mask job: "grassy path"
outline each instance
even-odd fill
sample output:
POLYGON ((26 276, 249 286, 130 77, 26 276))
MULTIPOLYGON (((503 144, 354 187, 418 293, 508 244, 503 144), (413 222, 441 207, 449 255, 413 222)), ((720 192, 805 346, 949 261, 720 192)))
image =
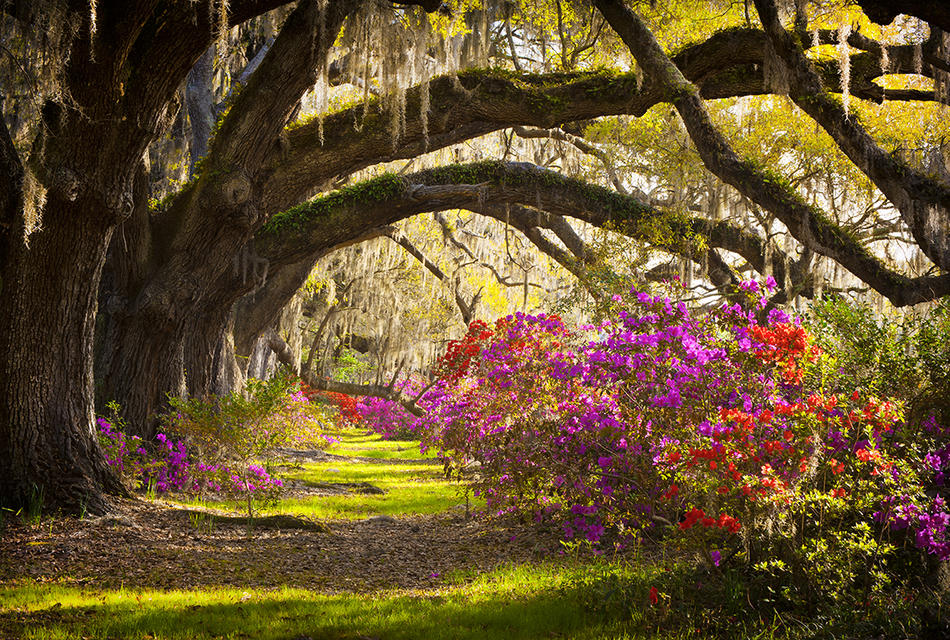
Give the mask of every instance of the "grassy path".
POLYGON ((298 452, 295 462, 282 470, 289 494, 250 526, 236 514, 220 510, 225 504, 188 504, 138 500, 123 503, 117 515, 93 520, 51 519, 33 523, 8 523, 0 536, 0 638, 266 638, 302 640, 306 638, 481 638, 616 637, 616 633, 590 619, 574 595, 555 536, 518 523, 491 524, 466 518, 464 497, 442 475, 440 465, 422 456, 413 444, 387 442, 351 431, 325 452, 298 452))

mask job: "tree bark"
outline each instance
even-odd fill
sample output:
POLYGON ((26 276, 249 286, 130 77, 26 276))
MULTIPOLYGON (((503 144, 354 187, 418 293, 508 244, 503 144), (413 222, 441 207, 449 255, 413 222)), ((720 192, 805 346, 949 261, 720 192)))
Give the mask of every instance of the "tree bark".
MULTIPOLYGON (((74 37, 64 39, 63 50, 54 52, 66 60, 54 98, 44 101, 40 126, 27 163, 11 162, 7 139, 0 150, 4 167, 27 166, 46 193, 41 226, 26 237, 26 213, 21 205, 10 220, 11 188, 4 191, 0 256, 2 300, 0 307, 0 503, 11 508, 39 506, 47 510, 100 513, 110 508, 108 495, 126 492, 105 460, 96 436, 94 418, 93 345, 99 286, 108 246, 116 226, 135 212, 134 175, 142 173, 142 157, 149 144, 168 124, 167 110, 188 71, 213 39, 215 27, 208 12, 191 3, 152 2, 114 3, 99 12, 98 36, 91 35, 89 4, 69 2, 62 17, 74 37)), ((127 351, 134 345, 151 356, 167 358, 175 353, 179 335, 145 313, 125 320, 120 328, 127 351)), ((288 0, 236 0, 231 3, 228 24, 235 25, 288 0)), ((51 10, 44 2, 5 3, 3 9, 30 29, 38 13, 51 10)), ((138 376, 137 363, 132 362, 122 383, 132 389, 153 383, 138 376)))
POLYGON ((210 138, 214 121, 214 103, 212 93, 212 82, 215 47, 213 46, 207 49, 189 73, 186 84, 185 99, 188 115, 191 126, 189 176, 194 176, 196 163, 207 153, 210 138))
POLYGON ((3 303, 0 307, 0 495, 0 503, 11 508, 30 507, 104 514, 111 505, 104 493, 123 494, 125 490, 105 460, 96 436, 94 422, 92 357, 98 283, 111 230, 77 204, 52 195, 45 209, 76 221, 66 226, 53 219, 29 237, 29 247, 22 242, 12 242, 3 275, 3 303))

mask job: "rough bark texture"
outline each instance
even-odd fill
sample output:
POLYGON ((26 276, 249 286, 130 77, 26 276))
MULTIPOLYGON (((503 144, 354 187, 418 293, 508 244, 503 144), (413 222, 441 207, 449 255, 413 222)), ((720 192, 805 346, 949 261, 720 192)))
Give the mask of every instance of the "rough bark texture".
POLYGON ((207 153, 209 142, 214 121, 214 103, 211 89, 212 85, 213 66, 215 47, 209 47, 196 63, 188 75, 185 94, 186 107, 191 127, 190 148, 190 164, 189 175, 194 175, 196 163, 207 153))
POLYGON ((227 324, 235 298, 229 294, 236 287, 246 294, 262 280, 267 266, 256 259, 248 239, 263 221, 260 183, 270 171, 261 162, 278 143, 278 137, 303 93, 313 84, 318 69, 353 3, 348 0, 330 1, 323 9, 317 0, 308 0, 297 5, 221 124, 198 177, 164 212, 140 223, 137 232, 148 236, 152 258, 140 285, 130 292, 125 323, 110 369, 102 373, 105 396, 119 402, 132 429, 144 436, 153 435, 156 425, 154 416, 164 408, 167 394, 181 390, 180 380, 185 377, 189 393, 201 396, 231 388, 241 380, 233 358, 233 346, 227 324), (183 364, 185 370, 173 370, 183 364))
MULTIPOLYGON (((3 274, 4 302, 0 317, 0 468, 0 499, 4 506, 56 508, 102 513, 109 508, 103 492, 121 493, 123 489, 105 461, 94 434, 93 406, 92 337, 95 319, 97 286, 109 235, 90 222, 65 228, 50 223, 31 237, 29 249, 15 242, 3 274), (63 261, 65 255, 77 256, 72 262, 63 261)), ((57 207, 65 214, 83 214, 81 209, 57 198, 48 202, 47 211, 57 207)))
MULTIPOLYGON (((28 164, 47 194, 40 229, 25 237, 26 212, 17 211, 1 257, 3 303, 0 307, 0 503, 14 508, 36 506, 51 510, 102 512, 108 508, 107 493, 123 493, 122 487, 107 465, 96 440, 93 413, 93 335, 100 279, 109 242, 117 225, 135 213, 135 177, 143 173, 142 158, 148 144, 167 124, 167 109, 188 70, 212 39, 209 12, 192 3, 151 2, 102 4, 97 12, 99 37, 89 38, 89 6, 81 3, 64 18, 79 26, 77 36, 65 44, 62 94, 70 96, 68 101, 45 101, 42 121, 28 164)), ((32 8, 20 2, 3 7, 30 26, 32 8)), ((246 18, 268 3, 234 3, 246 18)))

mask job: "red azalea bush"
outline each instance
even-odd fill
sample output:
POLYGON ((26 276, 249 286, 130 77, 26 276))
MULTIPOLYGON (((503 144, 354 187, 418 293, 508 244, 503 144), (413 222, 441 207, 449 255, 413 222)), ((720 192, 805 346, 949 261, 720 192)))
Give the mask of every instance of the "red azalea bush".
POLYGON ((305 383, 301 383, 301 393, 312 402, 327 404, 336 408, 337 412, 336 416, 339 421, 338 426, 344 427, 359 424, 363 418, 357 408, 358 399, 343 393, 314 389, 305 383))

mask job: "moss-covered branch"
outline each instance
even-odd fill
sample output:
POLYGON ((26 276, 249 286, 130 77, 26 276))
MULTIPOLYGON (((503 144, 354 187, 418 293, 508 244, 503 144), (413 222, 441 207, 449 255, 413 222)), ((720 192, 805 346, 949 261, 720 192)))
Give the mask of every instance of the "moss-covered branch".
MULTIPOLYGON (((674 99, 649 73, 641 83, 633 74, 603 70, 583 73, 526 74, 490 68, 435 78, 427 85, 431 105, 424 119, 420 111, 421 86, 408 89, 406 96, 405 127, 398 140, 393 140, 389 116, 374 99, 365 113, 361 104, 324 117, 322 139, 318 120, 297 124, 286 132, 286 143, 272 157, 273 174, 265 185, 262 200, 274 211, 284 211, 329 181, 374 164, 411 157, 511 126, 555 127, 563 123, 619 114, 640 116, 655 105, 674 99)), ((671 59, 704 98, 710 99, 769 93, 762 74, 766 38, 762 30, 741 28, 718 32, 702 42, 684 48, 671 59)), ((881 100, 881 89, 870 80, 882 74, 879 66, 854 60, 853 95, 870 100, 881 100)), ((838 76, 836 65, 822 69, 830 83, 838 76)), ((872 57, 865 53, 857 54, 862 59, 872 57)))
POLYGON ((650 31, 639 17, 618 0, 596 0, 596 4, 647 73, 676 97, 673 102, 704 164, 712 173, 767 210, 773 213, 804 246, 833 259, 892 302, 897 307, 932 299, 950 293, 950 275, 910 278, 893 270, 815 206, 805 201, 784 178, 740 158, 712 121, 696 86, 687 79, 665 54, 650 31))

